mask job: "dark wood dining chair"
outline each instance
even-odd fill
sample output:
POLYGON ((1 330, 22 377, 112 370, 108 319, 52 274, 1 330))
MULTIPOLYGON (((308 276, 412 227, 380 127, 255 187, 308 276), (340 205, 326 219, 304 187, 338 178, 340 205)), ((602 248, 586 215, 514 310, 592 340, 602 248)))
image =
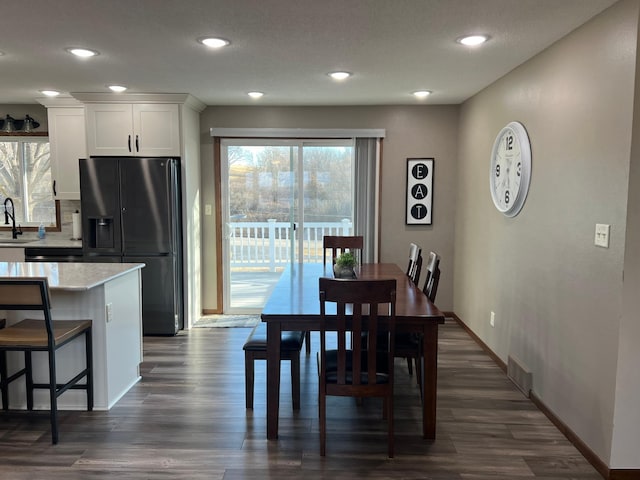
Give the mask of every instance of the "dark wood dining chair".
POLYGON ((0 310, 26 311, 41 312, 43 319, 25 319, 0 330, 0 389, 4 411, 9 410, 9 386, 12 381, 25 376, 27 409, 31 411, 34 406, 34 389, 47 389, 49 393, 52 443, 57 445, 59 436, 58 429, 57 398, 69 389, 86 389, 88 411, 93 410, 93 379, 92 320, 52 320, 50 309, 50 299, 47 278, 0 278, 0 310), (85 340, 85 364, 80 367, 78 373, 65 383, 59 383, 56 373, 56 352, 71 341, 83 335, 85 340), (49 378, 47 383, 34 383, 31 353, 35 351, 47 352, 49 378), (24 367, 9 376, 7 365, 7 354, 10 351, 24 352, 24 367), (84 383, 78 383, 84 379, 84 383))
POLYGON ((427 265, 427 276, 423 288, 423 292, 433 304, 435 300, 439 283, 440 275, 440 270, 439 266, 440 262, 440 256, 436 253, 432 251, 429 255, 427 265))
MULTIPOLYGON (((403 333, 396 336, 396 357, 402 358, 406 358, 409 374, 413 375, 413 369, 412 365, 415 364, 416 372, 416 380, 419 385, 421 381, 421 374, 422 338, 419 334, 403 333)), ((439 262, 440 264, 440 256, 434 252, 430 252, 427 262, 426 271, 426 280, 422 291, 433 304, 435 301, 440 275, 439 262)))
POLYGON ((326 396, 349 396, 358 398, 371 397, 382 397, 388 432, 388 457, 394 457, 393 371, 394 349, 395 339, 396 279, 366 280, 319 278, 320 314, 319 389, 320 447, 321 457, 326 455, 326 396), (326 344, 327 322, 327 303, 336 303, 337 349, 327 351, 326 344), (389 319, 387 328, 380 328, 378 316, 380 305, 385 305, 384 310, 389 319), (366 338, 366 342, 350 342, 348 338, 366 338))
MULTIPOLYGON (((359 265, 363 263, 363 250, 364 240, 363 236, 323 236, 323 265, 327 265, 327 252, 331 253, 330 257, 332 264, 335 264, 336 258, 342 253, 346 251, 353 252, 359 265)), ((309 355, 311 350, 311 334, 308 330, 305 335, 305 347, 307 355, 309 355)))
POLYGON ((332 263, 335 263, 335 259, 342 253, 346 251, 352 252, 360 264, 362 265, 363 236, 323 236, 323 264, 327 265, 327 254, 330 250, 332 263))
POLYGON ((414 243, 410 243, 409 261, 406 274, 413 282, 416 286, 418 284, 420 276, 422 263, 421 247, 414 243))

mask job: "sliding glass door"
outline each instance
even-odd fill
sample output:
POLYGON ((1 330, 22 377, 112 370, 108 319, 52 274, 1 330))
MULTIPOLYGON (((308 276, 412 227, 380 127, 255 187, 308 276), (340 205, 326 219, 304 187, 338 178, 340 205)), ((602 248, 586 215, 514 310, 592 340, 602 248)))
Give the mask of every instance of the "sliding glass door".
POLYGON ((353 233, 354 189, 354 152, 352 140, 309 141, 295 140, 240 140, 224 139, 221 144, 222 208, 224 230, 223 249, 223 297, 225 313, 256 313, 260 311, 285 266, 293 262, 322 262, 322 237, 327 234, 348 235, 353 233))

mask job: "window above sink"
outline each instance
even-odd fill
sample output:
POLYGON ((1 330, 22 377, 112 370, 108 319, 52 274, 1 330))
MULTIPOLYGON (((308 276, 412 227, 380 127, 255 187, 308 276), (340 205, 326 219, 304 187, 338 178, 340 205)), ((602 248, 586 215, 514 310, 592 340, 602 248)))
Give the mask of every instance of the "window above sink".
POLYGON ((14 202, 16 223, 24 227, 38 227, 41 223, 50 228, 59 228, 59 224, 52 183, 49 141, 47 136, 2 136, 0 140, 0 201, 10 196, 14 202))

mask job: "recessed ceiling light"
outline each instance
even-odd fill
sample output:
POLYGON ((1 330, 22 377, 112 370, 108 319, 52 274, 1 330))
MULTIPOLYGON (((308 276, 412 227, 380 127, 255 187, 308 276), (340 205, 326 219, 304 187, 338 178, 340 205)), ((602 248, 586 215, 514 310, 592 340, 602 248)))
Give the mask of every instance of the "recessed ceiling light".
POLYGON ((335 80, 343 80, 350 77, 352 74, 348 72, 344 71, 339 71, 335 72, 332 72, 328 74, 331 77, 335 80))
POLYGON ((471 35, 460 37, 456 41, 459 43, 466 46, 476 46, 485 43, 490 37, 487 35, 477 35, 473 34, 475 35, 471 35))
POLYGON ((116 85, 108 85, 108 88, 114 92, 119 93, 123 92, 127 90, 127 88, 126 86, 116 85))
POLYGON ((41 90, 40 92, 46 96, 50 97, 54 97, 59 95, 60 93, 59 91, 51 90, 41 90))
POLYGON ((66 51, 76 56, 85 58, 95 56, 99 54, 99 52, 93 50, 82 48, 71 47, 66 49, 66 51))
POLYGON ((253 92, 248 92, 248 96, 255 99, 260 98, 265 95, 264 94, 263 92, 255 91, 251 91, 253 92))
POLYGON ((208 47, 216 49, 221 48, 230 44, 230 41, 222 38, 214 37, 203 37, 198 40, 199 42, 208 47))
POLYGON ((427 90, 417 90, 419 91, 415 91, 412 93, 415 97, 420 98, 425 98, 429 96, 432 92, 427 90))

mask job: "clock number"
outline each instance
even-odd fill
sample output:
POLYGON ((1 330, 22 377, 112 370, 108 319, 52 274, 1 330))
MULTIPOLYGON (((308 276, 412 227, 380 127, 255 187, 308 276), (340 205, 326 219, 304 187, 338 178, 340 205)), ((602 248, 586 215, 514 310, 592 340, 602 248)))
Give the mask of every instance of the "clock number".
POLYGON ((500 175, 500 166, 498 163, 496 166, 496 177, 499 177, 500 175))
POLYGON ((521 177, 521 162, 518 162, 517 167, 517 176, 521 177))
POLYGON ((510 197, 509 192, 507 189, 505 192, 505 204, 509 204, 510 197))
POLYGON ((513 136, 511 135, 507 135, 509 136, 505 137, 505 146, 506 150, 512 150, 513 148, 513 136))

